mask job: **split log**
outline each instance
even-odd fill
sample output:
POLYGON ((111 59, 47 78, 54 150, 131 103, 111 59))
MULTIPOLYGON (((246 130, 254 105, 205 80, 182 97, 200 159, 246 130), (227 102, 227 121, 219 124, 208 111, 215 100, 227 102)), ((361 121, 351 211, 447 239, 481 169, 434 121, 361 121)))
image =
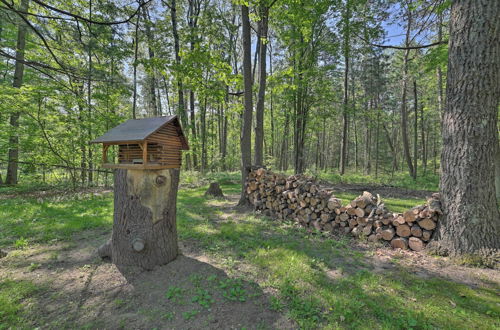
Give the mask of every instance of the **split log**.
POLYGON ((369 236, 371 234, 372 230, 372 226, 373 225, 369 224, 363 228, 362 232, 365 236, 369 236))
POLYGON ((363 229, 359 226, 357 226, 353 228, 351 232, 352 235, 355 236, 359 236, 361 234, 362 230, 363 229))
POLYGON ((328 201, 327 205, 330 210, 334 210, 341 207, 341 201, 338 199, 334 197, 331 197, 328 201))
POLYGON ((383 240, 389 241, 394 237, 395 233, 394 229, 392 227, 388 227, 384 229, 383 228, 381 232, 383 240))
POLYGON ((343 221, 347 221, 349 219, 349 215, 346 213, 341 213, 339 216, 340 220, 343 221))
POLYGON ((422 240, 427 242, 428 241, 429 241, 432 235, 432 232, 430 231, 424 230, 422 234, 422 240))
POLYGON ((411 228, 411 235, 417 237, 422 237, 422 229, 416 224, 414 224, 411 228))
POLYGON ((418 252, 419 251, 423 250, 425 246, 422 240, 416 237, 410 237, 408 241, 409 247, 413 250, 418 252))
POLYGON ((436 226, 436 223, 430 218, 425 218, 425 219, 418 221, 419 226, 424 229, 427 230, 434 230, 436 226))
POLYGON ((393 219, 392 223, 394 226, 398 226, 403 225, 406 221, 404 217, 403 216, 399 216, 393 219))
POLYGON ((374 199, 373 195, 369 192, 368 191, 364 191, 363 194, 356 198, 354 201, 355 206, 359 207, 360 208, 364 208, 369 205, 374 204, 374 199))
POLYGON ((410 227, 406 224, 403 224, 396 227, 396 232, 398 236, 403 237, 409 237, 411 233, 410 227))
POLYGON ((411 210, 409 210, 403 213, 403 217, 405 222, 410 223, 414 222, 417 219, 418 215, 418 210, 416 215, 413 209, 411 210))
POLYGON ((363 217, 365 216, 365 212, 363 208, 354 208, 354 214, 358 217, 363 217))
POLYGON ((391 246, 394 248, 404 249, 404 250, 408 249, 408 239, 401 237, 397 237, 391 240, 391 246))

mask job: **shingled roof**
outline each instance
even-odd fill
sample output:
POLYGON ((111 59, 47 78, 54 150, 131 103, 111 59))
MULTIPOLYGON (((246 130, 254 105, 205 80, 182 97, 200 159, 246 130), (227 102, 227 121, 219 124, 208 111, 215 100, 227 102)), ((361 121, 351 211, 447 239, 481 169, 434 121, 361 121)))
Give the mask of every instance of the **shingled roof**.
POLYGON ((180 126, 177 116, 173 115, 171 116, 158 117, 138 119, 130 119, 123 123, 111 129, 101 136, 91 141, 91 143, 105 143, 128 142, 137 142, 146 140, 151 135, 165 125, 171 122, 178 127, 179 137, 184 147, 188 149, 187 143, 180 126))

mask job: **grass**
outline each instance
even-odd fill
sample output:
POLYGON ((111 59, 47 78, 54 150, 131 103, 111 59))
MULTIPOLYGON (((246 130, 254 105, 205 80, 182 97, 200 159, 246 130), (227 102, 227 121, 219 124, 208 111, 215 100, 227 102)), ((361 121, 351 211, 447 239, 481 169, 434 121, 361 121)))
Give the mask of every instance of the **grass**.
POLYGON ((23 313, 22 312, 28 303, 29 297, 33 295, 40 290, 36 285, 28 281, 15 281, 6 279, 0 281, 0 329, 18 328, 24 321, 23 313))
MULTIPOLYGON (((203 250, 217 257, 231 269, 237 263, 251 264, 261 286, 273 288, 279 293, 271 302, 271 308, 285 311, 303 328, 338 328, 383 329, 413 328, 417 329, 440 328, 446 329, 467 328, 494 328, 500 326, 498 319, 500 315, 499 299, 493 289, 473 289, 464 285, 440 279, 423 279, 402 268, 395 272, 381 274, 372 272, 365 262, 365 254, 350 249, 347 240, 336 241, 330 238, 312 234, 288 224, 279 224, 265 217, 246 215, 243 220, 229 218, 223 222, 213 221, 220 216, 220 211, 209 206, 203 195, 204 188, 183 191, 179 203, 179 233, 183 239, 197 241, 203 250), (338 271, 342 276, 333 279, 328 276, 328 270, 338 271)), ((413 206, 413 200, 390 200, 389 207, 413 206)), ((224 193, 233 193, 238 191, 237 185, 224 185, 224 193)))
POLYGON ((103 196, 88 195, 84 196, 75 195, 71 197, 63 199, 51 198, 41 200, 33 198, 26 198, 18 197, 0 200, 0 247, 10 245, 16 248, 24 248, 34 243, 45 243, 69 239, 74 234, 85 230, 99 228, 108 228, 112 223, 112 217, 113 207, 111 201, 111 195, 103 196))
MULTIPOLYGON (((269 288, 276 293, 270 300, 270 308, 287 313, 301 328, 412 329, 440 328, 445 329, 470 328, 492 329, 500 327, 500 300, 494 289, 472 288, 465 285, 437 278, 423 279, 398 266, 397 271, 382 273, 373 272, 367 262, 365 253, 351 249, 348 238, 338 240, 311 232, 288 223, 281 223, 266 217, 250 214, 228 213, 215 206, 225 203, 224 200, 208 200, 203 196, 206 186, 196 188, 180 190, 178 198, 178 232, 181 239, 196 245, 200 249, 218 260, 228 272, 238 272, 236 266, 243 264, 249 268, 253 278, 262 288, 269 288)), ((112 195, 90 196, 85 198, 49 199, 41 201, 19 197, 0 200, 0 246, 22 249, 34 243, 45 243, 54 240, 70 240, 73 234, 93 228, 110 228, 112 221, 112 195)), ((184 320, 194 319, 201 310, 209 308, 214 302, 214 296, 236 302, 248 299, 251 294, 237 279, 219 280, 215 276, 206 278, 199 274, 191 274, 187 279, 196 289, 192 292, 185 292, 181 287, 166 288, 165 297, 173 302, 192 303, 193 309, 181 314, 184 320)), ((0 328, 21 328, 24 316, 29 316, 29 302, 40 288, 29 282, 16 282, 4 279, 0 284, 0 328)), ((421 201, 410 199, 385 199, 390 210, 399 211, 414 206, 421 201)), ((239 193, 239 186, 227 177, 222 186, 225 195, 239 193)), ((356 196, 348 194, 337 194, 346 202, 356 196)), ((169 314, 164 318, 171 319, 175 315, 169 314)))
POLYGON ((365 184, 367 183, 375 185, 383 185, 409 189, 418 190, 423 190, 438 191, 439 181, 439 176, 430 172, 423 176, 420 174, 424 171, 420 170, 416 180, 414 180, 405 172, 397 172, 393 175, 389 174, 380 174, 376 179, 374 175, 366 175, 354 172, 348 172, 342 176, 335 172, 330 171, 309 173, 310 175, 318 177, 318 178, 332 183, 365 184))

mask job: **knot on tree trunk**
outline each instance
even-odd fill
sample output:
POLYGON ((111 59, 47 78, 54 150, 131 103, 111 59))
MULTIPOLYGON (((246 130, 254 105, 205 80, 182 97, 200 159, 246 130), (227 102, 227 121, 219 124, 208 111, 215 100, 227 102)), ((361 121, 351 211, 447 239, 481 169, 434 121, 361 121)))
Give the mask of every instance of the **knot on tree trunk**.
POLYGON ((212 182, 209 187, 207 191, 205 192, 205 196, 212 197, 224 197, 223 193, 218 183, 216 182, 212 182))

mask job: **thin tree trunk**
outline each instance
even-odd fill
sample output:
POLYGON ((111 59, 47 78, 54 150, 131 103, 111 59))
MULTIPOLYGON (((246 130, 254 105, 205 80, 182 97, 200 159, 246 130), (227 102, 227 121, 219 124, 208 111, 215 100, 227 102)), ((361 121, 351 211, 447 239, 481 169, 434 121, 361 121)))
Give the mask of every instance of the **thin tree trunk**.
POLYGON ((345 172, 347 154, 348 134, 349 119, 348 114, 348 83, 349 63, 349 59, 347 53, 344 57, 345 66, 344 75, 344 85, 343 108, 343 121, 342 140, 340 158, 340 173, 342 176, 345 172))
MULTIPOLYGON (((92 96, 91 76, 92 74, 92 25, 90 22, 88 26, 89 28, 88 61, 88 71, 87 92, 87 96, 88 124, 88 141, 92 141, 92 102, 91 104, 92 96)), ((93 152, 92 147, 90 144, 88 147, 88 169, 89 167, 88 176, 88 185, 92 184, 93 180, 93 152)), ((89 19, 92 20, 92 0, 89 0, 89 19)))
POLYGON ((417 176, 418 154, 418 101, 417 84, 416 80, 413 81, 414 97, 414 175, 413 173, 414 178, 415 180, 417 176))
POLYGON ((251 36, 249 16, 249 8, 245 5, 241 5, 242 33, 243 59, 244 100, 244 107, 242 129, 240 144, 241 154, 241 194, 239 202, 239 205, 247 205, 248 201, 245 195, 245 183, 248 171, 251 164, 251 140, 252 118, 253 107, 252 96, 252 82, 251 47, 251 36))
POLYGON ((132 118, 136 120, 137 114, 137 75, 138 57, 139 29, 140 15, 137 15, 136 20, 135 32, 134 41, 134 53, 133 74, 133 97, 132 118))
MULTIPOLYGON (((408 133, 407 94, 408 70, 409 54, 410 50, 405 48, 404 52, 403 63, 403 73, 402 90, 401 113, 401 132, 402 136, 403 148, 404 157, 406 161, 410 175, 415 179, 415 173, 413 163, 411 157, 410 150, 408 133)), ((405 46, 408 47, 410 46, 410 36, 412 24, 412 12, 410 7, 411 1, 407 4, 406 13, 408 17, 405 36, 405 46)))
POLYGON ((147 45, 149 61, 150 61, 150 73, 148 73, 149 93, 149 113, 153 116, 158 116, 159 114, 156 97, 156 80, 155 67, 153 63, 155 56, 153 46, 154 38, 151 29, 151 20, 149 16, 148 10, 145 6, 143 12, 145 23, 145 30, 148 41, 147 45))
MULTIPOLYGON (((12 132, 9 137, 8 164, 5 184, 18 184, 18 170, 19 150, 19 137, 18 135, 20 112, 15 110, 10 116, 10 120, 9 122, 12 132)), ((25 47, 27 27, 24 21, 20 18, 19 18, 16 49, 16 54, 15 69, 13 83, 13 88, 21 88, 23 83, 24 71, 25 47)), ((24 18, 25 17, 24 13, 28 11, 29 4, 29 0, 22 0, 19 9, 24 18)))
MULTIPOLYGON (((271 136, 271 147, 270 152, 271 156, 275 157, 275 130, 274 123, 273 102, 273 90, 271 87, 270 92, 270 116, 271 136)), ((270 73, 271 77, 273 75, 272 56, 272 48, 270 44, 269 59, 270 73)))
POLYGON ((260 44, 259 55, 259 84, 258 97, 256 107, 256 117, 254 155, 254 165, 263 165, 263 151, 264 129, 264 111, 265 99, 266 79, 267 75, 266 68, 267 35, 268 25, 268 15, 269 9, 264 6, 259 6, 260 18, 258 29, 260 44))
MULTIPOLYGON (((172 32, 174 39, 174 46, 176 66, 180 66, 181 62, 180 53, 179 36, 177 26, 177 13, 176 0, 172 0, 170 6, 171 12, 172 32)), ((185 111, 184 95, 182 79, 178 73, 177 77, 178 99, 178 115, 181 120, 182 125, 187 128, 187 117, 185 111)))
POLYGON ((446 98, 446 104, 443 115, 443 148, 441 158, 441 181, 440 186, 443 215, 440 219, 435 234, 436 247, 438 252, 451 255, 474 254, 487 255, 494 254, 498 255, 500 244, 498 237, 500 230, 500 214, 495 196, 495 156, 498 149, 498 108, 500 96, 500 13, 500 2, 496 1, 486 3, 479 1, 455 0, 451 7, 449 53, 446 98))
POLYGON ((347 161, 348 141, 348 129, 349 125, 348 108, 348 87, 349 67, 350 45, 350 11, 349 0, 346 0, 346 6, 344 15, 343 19, 345 20, 344 43, 343 47, 344 57, 344 84, 343 107, 343 123, 342 138, 340 158, 340 175, 344 175, 347 161))
POLYGON ((427 144, 425 133, 425 123, 424 112, 424 108, 423 104, 420 105, 421 119, 421 135, 422 155, 423 171, 424 171, 423 175, 425 176, 426 175, 427 167, 427 147, 426 142, 427 144))

